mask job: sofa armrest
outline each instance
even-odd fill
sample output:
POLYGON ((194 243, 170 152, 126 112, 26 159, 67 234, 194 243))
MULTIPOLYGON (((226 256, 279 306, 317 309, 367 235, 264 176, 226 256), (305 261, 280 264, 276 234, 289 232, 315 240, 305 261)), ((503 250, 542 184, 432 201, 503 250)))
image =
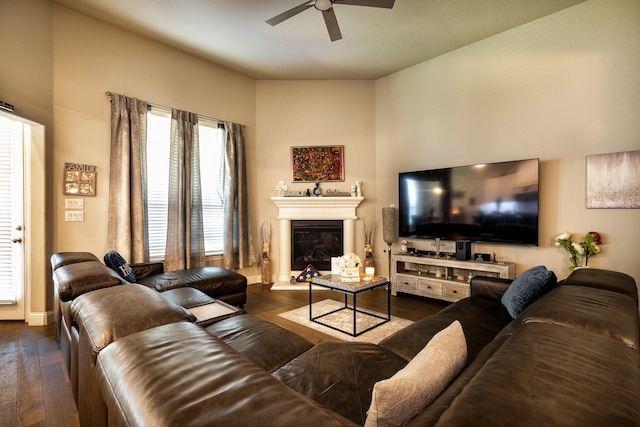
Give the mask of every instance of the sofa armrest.
POLYGON ((129 264, 133 270, 139 280, 140 279, 153 275, 164 274, 164 264, 161 262, 146 262, 144 263, 129 264))
POLYGON ((509 279, 483 276, 474 276, 470 283, 472 297, 481 297, 491 299, 496 301, 500 301, 504 293, 513 281, 513 279, 509 279))

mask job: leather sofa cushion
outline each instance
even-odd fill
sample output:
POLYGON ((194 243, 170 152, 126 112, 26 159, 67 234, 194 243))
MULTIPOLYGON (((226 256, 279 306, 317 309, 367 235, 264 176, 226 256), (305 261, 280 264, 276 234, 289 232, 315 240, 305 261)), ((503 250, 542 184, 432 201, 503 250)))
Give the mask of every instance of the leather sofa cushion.
POLYGON ((183 321, 194 322, 196 318, 185 309, 168 301, 155 291, 138 284, 131 284, 112 288, 101 289, 84 294, 74 300, 70 307, 73 317, 80 328, 81 334, 85 331, 91 346, 91 350, 94 355, 114 341, 132 334, 164 324, 183 321))
POLYGON ((119 340, 103 350, 98 357, 99 382, 110 414, 117 413, 120 420, 130 426, 227 426, 234 425, 257 426, 261 425, 286 426, 355 426, 352 422, 324 408, 290 389, 217 338, 196 325, 182 322, 157 327, 119 340))
POLYGON ((631 276, 621 272, 591 268, 574 270, 562 283, 564 285, 572 285, 604 289, 624 294, 638 302, 638 292, 635 281, 631 276))
POLYGON ((59 252, 61 253, 56 253, 51 256, 50 259, 51 266, 53 271, 62 266, 75 263, 90 261, 100 261, 94 254, 87 252, 59 252))
POLYGON ((61 301, 70 301, 85 293, 104 288, 122 284, 124 281, 118 274, 98 261, 85 261, 64 265, 56 269, 53 273, 57 289, 58 295, 61 301))
POLYGON ((173 289, 161 293, 162 297, 173 303, 188 309, 189 308, 214 302, 215 299, 207 295, 200 290, 188 287, 173 289))
POLYGON ((236 272, 217 267, 205 267, 188 269, 162 273, 157 275, 151 275, 139 279, 138 283, 148 286, 160 292, 181 287, 190 287, 198 289, 210 296, 215 298, 221 295, 225 295, 246 292, 247 282, 246 277, 236 272))
POLYGON ((638 309, 635 301, 624 294, 601 289, 578 286, 560 286, 545 297, 540 303, 533 306, 521 315, 521 321, 525 323, 541 322, 579 329, 611 337, 621 341, 633 349, 638 349, 638 309))
POLYGON ((491 299, 496 301, 500 301, 503 295, 513 281, 513 279, 499 278, 487 276, 474 276, 470 283, 471 296, 475 298, 480 297, 491 299))
POLYGON ((513 320, 504 306, 500 303, 500 299, 494 299, 475 297, 471 297, 459 301, 441 310, 437 315, 424 318, 399 331, 382 341, 379 345, 389 349, 407 360, 411 360, 429 341, 434 335, 448 326, 455 320, 459 320, 462 325, 467 343, 468 355, 468 361, 473 360, 476 356, 507 324, 513 320))
POLYGON ((350 342, 326 342, 318 345, 296 358, 273 373, 273 376, 294 390, 313 399, 324 406, 360 424, 365 424, 366 412, 369 408, 374 384, 381 380, 387 379, 406 366, 407 361, 390 351, 370 343, 350 342))
POLYGON ((216 336, 259 366, 267 372, 272 372, 312 347, 314 345, 304 338, 270 322, 265 321, 249 314, 244 314, 222 320, 206 327, 207 331, 216 336))
POLYGON ((580 330, 543 323, 526 323, 496 351, 443 414, 436 426, 539 426, 562 425, 583 426, 636 425, 640 419, 640 391, 638 354, 622 343, 607 337, 580 330))

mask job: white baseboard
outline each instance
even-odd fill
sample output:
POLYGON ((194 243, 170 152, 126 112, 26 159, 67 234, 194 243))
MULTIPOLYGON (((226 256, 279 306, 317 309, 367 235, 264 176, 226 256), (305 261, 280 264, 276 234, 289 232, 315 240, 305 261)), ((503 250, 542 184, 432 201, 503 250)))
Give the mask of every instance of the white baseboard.
POLYGON ((45 326, 55 322, 55 317, 53 311, 47 311, 45 312, 34 312, 28 313, 27 322, 29 326, 45 326))

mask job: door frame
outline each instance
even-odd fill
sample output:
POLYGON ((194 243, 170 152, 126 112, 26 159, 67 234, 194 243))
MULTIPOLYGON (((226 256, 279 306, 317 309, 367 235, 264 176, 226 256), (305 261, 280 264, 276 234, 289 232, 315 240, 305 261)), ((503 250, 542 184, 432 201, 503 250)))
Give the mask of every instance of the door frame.
POLYGON ((30 131, 24 135, 23 160, 23 172, 24 176, 23 187, 23 223, 24 283, 23 297, 24 309, 24 320, 31 326, 43 326, 54 322, 54 311, 47 308, 53 304, 52 296, 48 295, 49 274, 47 255, 47 233, 45 208, 46 204, 46 159, 45 126, 22 117, 0 111, 0 115, 27 125, 30 131))

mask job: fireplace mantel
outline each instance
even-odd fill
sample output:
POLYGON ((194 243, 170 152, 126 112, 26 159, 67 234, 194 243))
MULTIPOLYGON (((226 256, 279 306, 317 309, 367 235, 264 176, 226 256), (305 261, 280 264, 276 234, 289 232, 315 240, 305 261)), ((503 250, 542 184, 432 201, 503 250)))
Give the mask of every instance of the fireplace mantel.
POLYGON ((345 253, 355 252, 355 232, 356 208, 365 199, 362 197, 270 197, 278 209, 280 245, 278 281, 288 283, 292 275, 296 275, 291 270, 291 220, 343 220, 343 248, 345 253))

